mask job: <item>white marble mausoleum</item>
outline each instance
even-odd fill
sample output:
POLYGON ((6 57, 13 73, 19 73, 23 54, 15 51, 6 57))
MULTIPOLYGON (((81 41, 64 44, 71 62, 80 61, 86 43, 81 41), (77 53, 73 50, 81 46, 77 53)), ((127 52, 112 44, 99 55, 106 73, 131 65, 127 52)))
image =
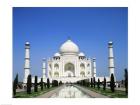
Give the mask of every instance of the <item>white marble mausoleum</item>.
MULTIPOLYGON (((42 71, 42 77, 41 77, 37 80, 40 81, 40 78, 43 78, 43 81, 46 82, 48 77, 50 80, 56 80, 60 81, 60 80, 65 83, 68 82, 75 82, 79 80, 85 79, 89 79, 95 77, 97 81, 98 77, 99 78, 101 82, 102 80, 103 82, 104 76, 100 77, 96 76, 96 59, 94 58, 87 58, 85 54, 82 52, 80 50, 79 46, 72 41, 73 40, 68 39, 61 45, 58 52, 56 52, 52 58, 44 59, 43 58, 42 71)), ((23 81, 23 83, 27 83, 27 78, 30 73, 30 43, 28 42, 26 42, 25 47, 25 64, 24 69, 25 73, 23 81)), ((111 42, 108 43, 109 54, 108 61, 109 59, 108 71, 109 69, 109 74, 110 75, 106 76, 106 80, 109 81, 111 73, 115 74, 114 73, 114 62, 113 47, 113 43, 111 42)), ((32 77, 32 81, 34 82, 34 77, 32 77)))

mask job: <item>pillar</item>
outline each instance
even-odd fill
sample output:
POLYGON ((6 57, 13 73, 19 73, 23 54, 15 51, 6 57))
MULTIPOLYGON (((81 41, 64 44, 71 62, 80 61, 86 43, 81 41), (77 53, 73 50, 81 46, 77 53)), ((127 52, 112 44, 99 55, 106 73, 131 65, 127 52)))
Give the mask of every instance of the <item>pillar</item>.
POLYGON ((43 58, 42 69, 42 74, 43 82, 46 82, 47 78, 46 77, 46 60, 47 59, 43 58))
POLYGON ((114 61, 113 48, 113 42, 111 40, 108 44, 109 56, 108 60, 109 58, 109 73, 110 77, 112 73, 113 74, 115 78, 114 72, 115 66, 114 65, 114 61))
POLYGON ((29 74, 30 74, 30 44, 31 43, 27 42, 25 44, 25 58, 24 71, 24 78, 23 83, 27 83, 27 79, 29 74))
POLYGON ((93 58, 93 77, 96 77, 96 58, 93 58))

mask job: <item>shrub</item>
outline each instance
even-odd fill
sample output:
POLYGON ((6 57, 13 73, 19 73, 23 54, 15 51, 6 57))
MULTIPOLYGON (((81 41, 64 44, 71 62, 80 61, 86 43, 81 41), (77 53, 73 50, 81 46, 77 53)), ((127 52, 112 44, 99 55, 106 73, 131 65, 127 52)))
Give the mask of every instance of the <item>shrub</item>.
POLYGON ((31 80, 31 75, 28 75, 27 82, 27 93, 30 94, 31 94, 32 81, 31 80))
POLYGON ((125 70, 125 76, 124 74, 125 80, 125 93, 128 94, 128 72, 126 68, 125 70))
POLYGON ((16 91, 18 83, 18 74, 17 74, 14 80, 13 85, 13 95, 15 96, 16 95, 16 91))
POLYGON ((91 77, 91 87, 93 87, 93 79, 91 77))
POLYGON ((38 92, 38 78, 39 77, 35 76, 35 80, 34 87, 34 92, 38 92))
POLYGON ((47 88, 50 88, 50 81, 48 77, 47 80, 47 88))
POLYGON ((103 86, 103 90, 106 90, 106 78, 104 76, 103 86))
POLYGON ((46 88, 47 87, 47 83, 44 82, 44 87, 46 88))
POLYGON ((95 89, 96 83, 95 77, 93 79, 93 83, 95 89))
POLYGON ((57 80, 53 80, 52 83, 52 85, 53 87, 58 86, 58 81, 57 80))
POLYGON ((86 84, 85 80, 82 80, 82 85, 85 86, 86 86, 86 84))
POLYGON ((61 82, 60 80, 59 85, 62 85, 62 81, 61 82))
POLYGON ((90 85, 89 79, 85 80, 86 82, 86 86, 89 87, 90 85))
POLYGON ((114 76, 115 75, 111 74, 110 85, 111 91, 114 92, 115 90, 115 85, 114 76))
POLYGON ((97 87, 99 91, 100 88, 100 79, 98 77, 97 87))
POLYGON ((43 78, 41 78, 40 87, 41 85, 41 90, 43 90, 43 78))

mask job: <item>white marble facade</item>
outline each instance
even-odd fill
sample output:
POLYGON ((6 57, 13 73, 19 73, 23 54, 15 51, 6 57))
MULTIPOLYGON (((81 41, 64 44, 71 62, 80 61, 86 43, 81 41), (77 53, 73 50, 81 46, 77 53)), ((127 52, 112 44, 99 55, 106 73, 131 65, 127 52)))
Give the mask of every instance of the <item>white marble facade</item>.
MULTIPOLYGON (((92 58, 87 58, 84 53, 80 51, 79 47, 71 40, 70 39, 66 41, 60 46, 60 47, 58 52, 54 54, 54 56, 53 57, 46 60, 47 59, 43 59, 42 68, 42 77, 39 77, 38 80, 39 83, 40 79, 41 78, 43 78, 43 81, 46 82, 48 77, 50 80, 56 80, 60 81, 60 80, 65 83, 66 82, 75 82, 79 80, 85 79, 89 79, 93 77, 95 77, 97 82, 98 78, 101 80, 99 81, 103 81, 104 77, 105 76, 99 77, 97 77, 96 74, 96 60, 95 58, 91 59, 92 58)), ((27 83, 27 78, 30 73, 30 46, 29 42, 26 42, 25 47, 25 64, 24 69, 25 73, 23 81, 23 83, 27 83)), ((113 73, 115 77, 114 68, 115 68, 114 63, 113 47, 113 43, 110 41, 108 44, 109 54, 108 59, 109 63, 108 65, 109 75, 105 77, 107 81, 110 81, 110 77, 111 73, 113 73)), ((32 77, 32 81, 34 82, 34 77, 32 77)))
MULTIPOLYGON (((69 40, 68 40, 62 44, 59 50, 59 52, 55 53, 53 57, 54 58, 49 58, 47 61, 47 67, 48 73, 47 73, 49 78, 61 80, 64 82, 64 81, 69 80, 73 81, 76 80, 74 81, 84 78, 91 78, 94 72, 92 70, 93 66, 92 64, 92 60, 86 57, 84 53, 82 52, 80 52, 79 48, 73 41, 69 40)), ((67 81, 69 82, 71 81, 67 81)))

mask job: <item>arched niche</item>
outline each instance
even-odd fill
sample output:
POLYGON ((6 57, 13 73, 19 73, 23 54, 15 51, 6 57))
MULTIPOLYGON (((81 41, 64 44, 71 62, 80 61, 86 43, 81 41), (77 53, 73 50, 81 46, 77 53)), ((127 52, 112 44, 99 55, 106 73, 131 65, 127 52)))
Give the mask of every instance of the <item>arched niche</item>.
POLYGON ((83 71, 81 71, 80 74, 81 77, 85 77, 85 72, 83 71))
POLYGON ((59 72, 54 72, 54 77, 59 77, 59 72))
POLYGON ((71 77, 75 76, 75 67, 73 63, 66 63, 64 67, 65 75, 67 77, 71 77))
POLYGON ((57 64, 58 63, 54 64, 54 69, 57 70, 59 69, 59 65, 57 64))
POLYGON ((84 70, 85 69, 85 65, 86 64, 82 63, 80 65, 81 70, 84 70))

